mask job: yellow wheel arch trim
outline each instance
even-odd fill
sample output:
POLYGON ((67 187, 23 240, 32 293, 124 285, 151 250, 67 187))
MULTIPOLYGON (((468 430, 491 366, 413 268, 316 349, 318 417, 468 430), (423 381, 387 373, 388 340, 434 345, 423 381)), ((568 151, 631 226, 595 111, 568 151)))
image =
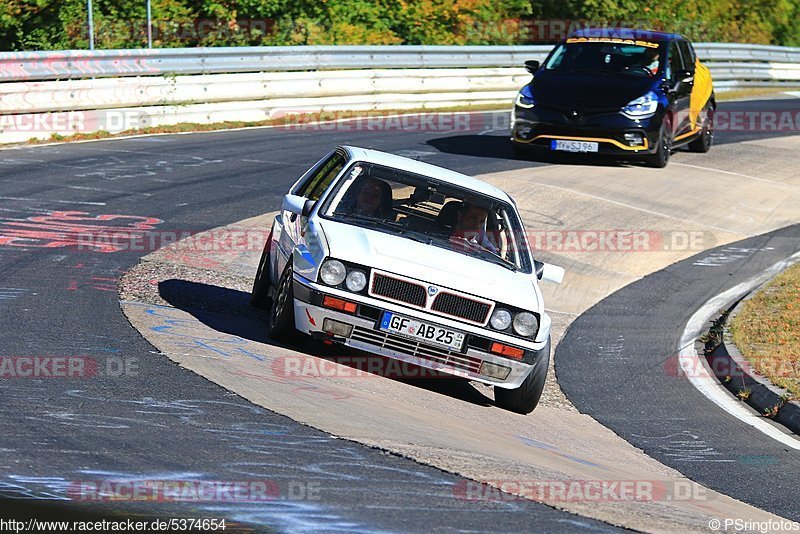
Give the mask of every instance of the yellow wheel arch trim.
POLYGON ((529 140, 524 140, 519 138, 515 135, 513 140, 523 143, 530 143, 539 139, 545 139, 568 140, 593 142, 610 143, 624 150, 631 151, 636 151, 647 150, 649 147, 647 136, 643 136, 644 145, 632 146, 625 145, 616 140, 607 138, 579 137, 551 135, 539 135, 529 140))
POLYGON ((702 128, 698 125, 692 130, 688 132, 675 137, 673 141, 677 141, 679 140, 695 134, 699 132, 702 128))

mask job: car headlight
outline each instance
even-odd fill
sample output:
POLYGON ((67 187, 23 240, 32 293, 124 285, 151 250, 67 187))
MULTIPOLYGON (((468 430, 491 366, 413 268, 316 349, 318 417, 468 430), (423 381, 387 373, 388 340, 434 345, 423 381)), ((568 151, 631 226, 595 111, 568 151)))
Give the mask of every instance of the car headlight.
POLYGON ((621 113, 628 118, 635 119, 647 118, 655 114, 658 106, 658 96, 652 91, 651 91, 641 97, 633 100, 621 109, 621 113))
POLYGON ((529 312, 520 312, 514 317, 513 326, 514 331, 520 336, 529 337, 535 334, 538 327, 538 321, 535 315, 529 312))
POLYGON ((497 330, 504 331, 510 326, 512 321, 512 317, 510 312, 504 309, 496 309, 493 313, 490 320, 491 326, 497 330))
POLYGON ((343 263, 338 260, 330 259, 323 263, 320 269, 320 277, 324 283, 332 286, 336 286, 340 284, 345 280, 346 274, 346 269, 343 263))
POLYGON ((366 275, 363 271, 359 270, 352 270, 347 274, 345 282, 347 289, 353 292, 359 292, 363 290, 367 283, 367 279, 366 275))
POLYGON ((516 98, 516 105, 523 108, 530 108, 534 107, 535 103, 530 87, 527 85, 521 89, 516 98))

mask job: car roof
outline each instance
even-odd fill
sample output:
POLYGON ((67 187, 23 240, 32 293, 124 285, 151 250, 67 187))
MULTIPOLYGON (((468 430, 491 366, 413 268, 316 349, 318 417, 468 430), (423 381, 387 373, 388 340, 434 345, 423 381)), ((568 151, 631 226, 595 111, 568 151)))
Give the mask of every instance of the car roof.
POLYGON ((626 28, 584 28, 571 33, 567 38, 580 37, 603 37, 612 38, 649 40, 655 42, 664 42, 683 38, 680 34, 669 33, 653 30, 626 28))
POLYGON ((496 198, 513 204, 512 200, 506 192, 492 185, 473 177, 431 164, 388 153, 376 150, 350 146, 342 146, 341 148, 348 152, 352 159, 356 160, 384 165, 435 179, 441 182, 472 190, 478 193, 496 198))

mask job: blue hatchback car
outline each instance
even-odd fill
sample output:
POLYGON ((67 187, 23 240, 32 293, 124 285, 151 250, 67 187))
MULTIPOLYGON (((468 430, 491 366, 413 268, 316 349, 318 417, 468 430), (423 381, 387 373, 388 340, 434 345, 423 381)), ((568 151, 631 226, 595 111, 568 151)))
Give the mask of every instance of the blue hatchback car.
POLYGON ((653 167, 666 167, 672 150, 684 144, 694 152, 708 152, 713 140, 713 115, 716 105, 710 72, 699 60, 690 42, 678 34, 628 29, 576 31, 554 48, 541 66, 538 61, 527 61, 525 66, 534 77, 517 95, 512 114, 511 139, 518 154, 533 149, 562 152, 610 154, 638 159, 653 167))

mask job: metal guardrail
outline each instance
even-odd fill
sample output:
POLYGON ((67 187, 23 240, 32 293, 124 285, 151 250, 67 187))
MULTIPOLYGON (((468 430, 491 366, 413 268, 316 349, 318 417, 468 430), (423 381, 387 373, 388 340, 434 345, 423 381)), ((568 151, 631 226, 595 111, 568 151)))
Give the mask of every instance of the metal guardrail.
MULTIPOLYGON (((229 121, 260 122, 295 113, 416 109, 433 110, 451 107, 510 106, 515 94, 531 77, 522 66, 527 59, 543 60, 552 47, 548 46, 379 46, 257 47, 0 53, 0 144, 104 130, 114 133, 143 127, 169 125, 183 122, 208 123, 229 121)), ((800 85, 800 48, 710 43, 696 44, 698 55, 710 68, 716 89, 743 86, 800 85)))
POLYGON ((460 47, 438 46, 278 46, 274 47, 249 47, 121 50, 0 53, 0 81, 23 81, 160 75, 219 74, 224 73, 338 70, 373 68, 446 68, 519 66, 532 56, 543 57, 553 46, 468 46, 460 47))
MULTIPOLYGON (((114 77, 234 73, 363 69, 366 65, 372 69, 412 68, 416 69, 502 67, 519 67, 528 59, 542 59, 552 49, 551 45, 531 46, 316 46, 159 49, 33 52, 0 52, 0 82, 57 80, 114 77)), ((800 48, 724 43, 698 43, 696 49, 702 61, 714 62, 772 62, 800 64, 800 48)))

